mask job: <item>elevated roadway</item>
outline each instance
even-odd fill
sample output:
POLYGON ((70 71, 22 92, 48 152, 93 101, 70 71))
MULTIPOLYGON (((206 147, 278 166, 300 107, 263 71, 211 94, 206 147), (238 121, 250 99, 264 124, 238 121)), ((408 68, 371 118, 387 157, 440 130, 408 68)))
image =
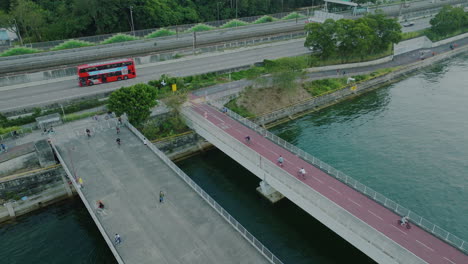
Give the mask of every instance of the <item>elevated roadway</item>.
MULTIPOLYGON (((439 227, 427 225, 427 220, 417 216, 407 209, 394 203, 380 194, 347 176, 333 168, 249 121, 238 122, 245 119, 231 112, 223 113, 203 103, 196 103, 183 109, 183 113, 191 127, 199 134, 229 156, 276 190, 377 262, 386 264, 407 263, 461 264, 468 263, 468 255, 461 250, 468 252, 468 245, 458 238, 448 233, 439 227), (411 220, 426 228, 412 225, 410 229, 398 224, 401 214, 410 216, 411 220), (284 165, 279 166, 276 161, 281 155, 284 159, 284 165), (305 169, 307 175, 301 176, 298 172, 301 167, 305 169), (250 136, 250 142, 246 142, 244 136, 250 136)), ((194 101, 202 99, 196 97, 194 101)))

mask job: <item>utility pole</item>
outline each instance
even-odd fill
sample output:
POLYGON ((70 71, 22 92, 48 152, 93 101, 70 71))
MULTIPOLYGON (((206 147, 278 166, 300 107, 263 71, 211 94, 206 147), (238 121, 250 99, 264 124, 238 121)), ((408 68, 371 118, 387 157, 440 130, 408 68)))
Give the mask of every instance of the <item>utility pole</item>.
POLYGON ((238 0, 236 0, 236 20, 238 17, 238 0))
POLYGON ((281 3, 282 7, 281 11, 283 14, 284 8, 284 0, 281 0, 281 3))
POLYGON ((135 36, 134 28, 133 17, 132 10, 133 12, 133 6, 128 7, 130 8, 131 23, 131 27, 132 35, 135 36))
POLYGON ((217 2, 217 20, 220 21, 220 15, 219 4, 222 2, 217 2))
POLYGON ((15 18, 13 18, 14 24, 15 24, 16 32, 20 41, 21 46, 23 46, 23 41, 21 36, 20 33, 17 23, 15 18))

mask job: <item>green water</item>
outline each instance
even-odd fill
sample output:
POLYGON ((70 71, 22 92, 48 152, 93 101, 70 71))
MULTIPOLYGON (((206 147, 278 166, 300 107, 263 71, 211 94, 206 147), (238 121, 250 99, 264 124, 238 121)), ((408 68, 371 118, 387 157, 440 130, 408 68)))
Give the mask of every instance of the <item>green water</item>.
MULTIPOLYGON (((461 237, 468 240, 468 56, 462 56, 445 64, 441 64, 395 84, 303 117, 272 129, 278 135, 385 195, 461 237)), ((180 162, 179 166, 185 171, 253 234, 286 263, 373 263, 371 260, 286 199, 272 206, 255 192, 260 180, 216 149, 180 162)), ((13 223, 0 226, 0 263, 114 263, 113 257, 83 205, 77 199, 52 206, 19 219, 13 223)))
POLYGON ((48 207, 23 217, 19 217, 15 222, 4 224, 0 226, 0 263, 5 264, 81 264, 85 263, 90 264, 106 264, 115 263, 115 260, 86 209, 79 199, 71 199, 48 207))

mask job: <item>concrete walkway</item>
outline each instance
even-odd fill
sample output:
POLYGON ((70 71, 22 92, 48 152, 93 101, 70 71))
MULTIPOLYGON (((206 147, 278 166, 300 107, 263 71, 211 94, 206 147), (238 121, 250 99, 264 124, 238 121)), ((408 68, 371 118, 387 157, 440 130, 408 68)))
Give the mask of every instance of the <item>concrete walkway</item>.
POLYGON ((89 203, 94 206, 99 199, 106 205, 103 212, 95 212, 111 241, 115 233, 119 233, 123 242, 115 247, 125 263, 145 264, 149 263, 268 263, 268 261, 235 230, 146 146, 126 128, 122 127, 120 135, 123 144, 119 147, 116 143, 115 120, 97 122, 89 121, 58 127, 56 135, 53 139, 71 172, 84 180, 83 193, 89 203), (90 139, 85 136, 85 128, 91 128, 94 133, 90 139), (164 203, 159 203, 159 191, 164 191, 166 194, 164 203))

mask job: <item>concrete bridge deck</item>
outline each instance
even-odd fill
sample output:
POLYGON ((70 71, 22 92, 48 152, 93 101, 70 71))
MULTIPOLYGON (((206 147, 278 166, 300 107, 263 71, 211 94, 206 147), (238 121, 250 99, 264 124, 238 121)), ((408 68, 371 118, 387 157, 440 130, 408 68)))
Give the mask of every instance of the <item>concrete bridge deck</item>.
POLYGON ((115 247, 118 262, 141 264, 148 263, 270 263, 267 259, 257 250, 218 213, 147 146, 127 128, 122 127, 120 137, 123 143, 119 148, 115 142, 117 135, 112 122, 107 121, 105 125, 89 124, 84 123, 79 127, 56 127, 57 135, 53 140, 71 173, 83 179, 82 197, 93 207, 99 199, 106 205, 103 212, 92 209, 91 213, 103 228, 109 240, 113 241, 114 234, 119 233, 123 242, 115 247), (95 132, 89 140, 84 134, 84 129, 92 126, 95 132), (164 203, 159 203, 159 193, 162 189, 166 194, 164 203))
POLYGON ((388 209, 370 198, 331 176, 287 150, 223 113, 205 104, 197 104, 183 112, 189 123, 198 133, 255 174, 320 221, 373 259, 380 263, 446 263, 457 264, 468 263, 468 256, 453 246, 415 225, 410 229, 406 229, 397 223, 401 216, 388 209), (284 158, 284 167, 277 166, 276 161, 281 154, 284 158), (305 179, 297 174, 301 167, 305 168, 307 174, 305 179), (251 142, 247 143, 243 137, 251 136, 251 142))

